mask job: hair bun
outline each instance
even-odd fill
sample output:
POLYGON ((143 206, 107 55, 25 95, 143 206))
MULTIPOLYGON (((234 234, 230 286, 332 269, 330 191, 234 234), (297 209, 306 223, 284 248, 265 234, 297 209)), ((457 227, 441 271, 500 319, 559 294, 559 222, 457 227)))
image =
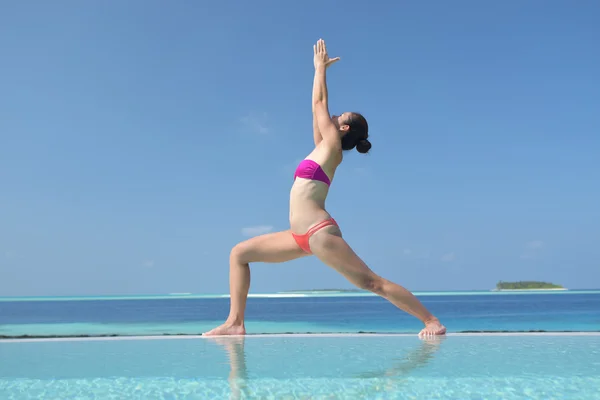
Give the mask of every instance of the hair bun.
POLYGON ((359 153, 368 153, 372 146, 368 139, 360 139, 356 144, 356 148, 359 153))

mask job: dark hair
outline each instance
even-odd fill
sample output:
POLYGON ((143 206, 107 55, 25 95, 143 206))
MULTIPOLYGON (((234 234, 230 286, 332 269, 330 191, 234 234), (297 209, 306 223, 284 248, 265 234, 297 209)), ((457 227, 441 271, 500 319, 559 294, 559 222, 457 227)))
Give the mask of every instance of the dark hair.
POLYGON ((349 126, 349 131, 341 138, 342 150, 350 150, 356 147, 357 151, 360 153, 368 153, 372 146, 368 139, 368 124, 365 118, 361 114, 353 112, 345 123, 349 126))

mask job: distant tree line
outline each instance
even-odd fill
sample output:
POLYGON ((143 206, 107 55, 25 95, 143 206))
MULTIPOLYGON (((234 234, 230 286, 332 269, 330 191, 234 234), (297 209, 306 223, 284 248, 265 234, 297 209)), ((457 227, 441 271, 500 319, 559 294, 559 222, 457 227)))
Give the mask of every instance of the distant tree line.
POLYGON ((503 289, 545 289, 562 288, 562 286, 551 283, 546 282, 532 281, 527 281, 507 282, 499 281, 496 286, 498 290, 503 289))

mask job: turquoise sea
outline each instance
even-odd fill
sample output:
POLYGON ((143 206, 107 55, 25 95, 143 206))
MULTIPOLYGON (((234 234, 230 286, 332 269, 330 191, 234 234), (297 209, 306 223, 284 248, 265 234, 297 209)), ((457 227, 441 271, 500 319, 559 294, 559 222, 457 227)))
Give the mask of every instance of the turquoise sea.
MULTIPOLYGON (((228 295, 171 294, 167 295, 126 296, 51 297, 0 298, 0 337, 24 336, 127 335, 199 334, 221 323, 227 315, 229 304, 228 295)), ((564 291, 496 292, 489 291, 433 292, 416 293, 423 303, 437 315, 447 327, 449 332, 528 331, 600 331, 600 290, 570 290, 564 291)), ((379 297, 368 293, 292 293, 252 294, 248 300, 247 319, 248 334, 275 333, 352 333, 367 332, 390 333, 417 333, 421 327, 421 323, 379 297)))

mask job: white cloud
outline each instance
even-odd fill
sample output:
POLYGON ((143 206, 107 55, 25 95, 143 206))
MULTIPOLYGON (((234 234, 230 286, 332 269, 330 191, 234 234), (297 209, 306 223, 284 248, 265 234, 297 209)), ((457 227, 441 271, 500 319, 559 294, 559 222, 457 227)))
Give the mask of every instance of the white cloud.
POLYGON ((542 248, 545 245, 543 241, 539 240, 534 240, 527 243, 526 244, 526 248, 531 249, 538 249, 542 248))
POLYGON ((145 260, 142 265, 147 268, 150 268, 154 266, 155 264, 154 260, 145 260))
POLYGON ((271 232, 273 230, 273 226, 267 225, 260 225, 256 226, 246 227, 242 228, 241 233, 245 236, 256 236, 271 232))
POLYGON ((258 134, 264 135, 270 133, 270 129, 267 123, 267 116, 266 112, 261 114, 249 114, 241 118, 241 122, 244 126, 245 130, 258 134))
POLYGON ((545 247, 545 243, 543 241, 539 240, 533 240, 528 242, 524 244, 525 250, 520 256, 521 259, 535 259, 538 255, 541 250, 545 247))
POLYGON ((410 255, 412 253, 411 249, 407 248, 403 249, 403 254, 406 255, 410 255))
POLYGON ((441 261, 448 262, 452 261, 456 259, 456 256, 454 252, 450 252, 450 253, 445 254, 441 257, 441 261))

